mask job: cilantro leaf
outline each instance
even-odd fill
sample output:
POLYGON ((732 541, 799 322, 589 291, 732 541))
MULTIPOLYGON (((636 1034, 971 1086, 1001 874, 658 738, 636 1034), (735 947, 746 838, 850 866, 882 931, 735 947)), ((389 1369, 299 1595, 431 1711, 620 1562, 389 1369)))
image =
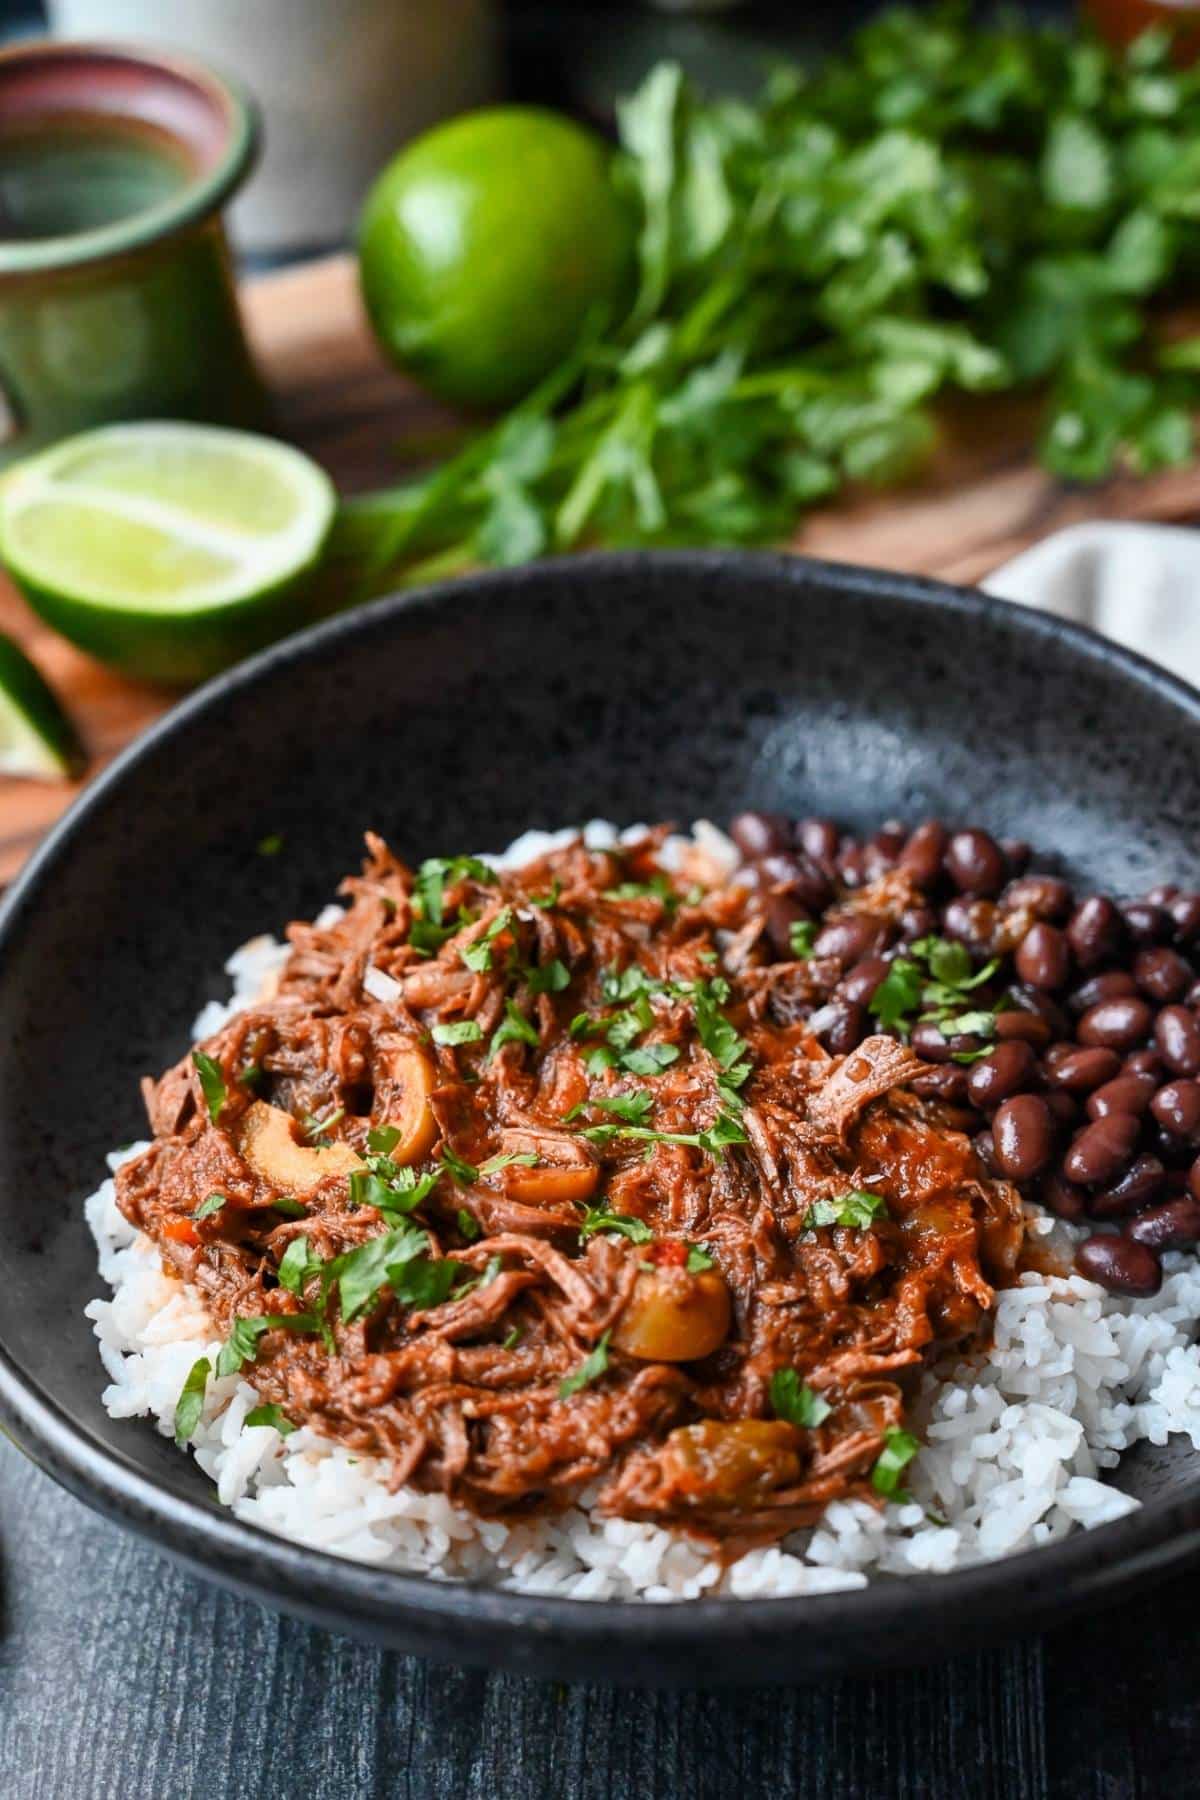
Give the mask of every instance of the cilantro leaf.
POLYGON ((236 1318, 218 1356, 215 1373, 221 1377, 240 1371, 246 1362, 252 1362, 257 1358, 259 1340, 266 1331, 274 1329, 302 1332, 317 1331, 319 1322, 316 1316, 310 1313, 297 1313, 236 1318))
POLYGON ((192 1216, 198 1221, 214 1215, 222 1209, 228 1202, 228 1197, 220 1193, 215 1192, 208 1195, 195 1210, 192 1216))
POLYGON ((830 1414, 833 1409, 824 1398, 801 1380, 795 1368, 787 1367, 775 1371, 770 1379, 769 1390, 772 1409, 777 1417, 803 1429, 817 1428, 830 1414))
POLYGON ((279 1264, 277 1274, 281 1285, 294 1294, 301 1295, 306 1280, 320 1273, 324 1265, 321 1259, 314 1256, 307 1235, 300 1234, 290 1241, 279 1264))
POLYGON ((688 1273, 695 1274, 701 1273, 711 1269, 715 1266, 715 1260, 703 1246, 689 1243, 687 1251, 686 1268, 688 1273))
POLYGON ((182 1448, 192 1437, 201 1419, 211 1366, 209 1358, 204 1355, 194 1362, 186 1378, 177 1401, 174 1417, 174 1436, 176 1444, 182 1448))
POLYGON ((585 1217, 578 1228, 581 1241, 597 1232, 612 1232, 620 1234, 635 1243, 652 1242, 654 1233, 644 1221, 630 1216, 613 1213, 601 1207, 587 1207, 585 1217))
POLYGON ((563 992, 570 984, 571 975, 560 959, 553 959, 548 963, 532 967, 525 971, 525 978, 531 994, 563 992))
POLYGON ((798 961, 811 957, 816 936, 816 924, 810 920, 794 920, 789 927, 789 943, 792 954, 798 961))
POLYGON ((560 1399, 567 1399, 599 1378, 609 1367, 608 1347, 611 1334, 611 1330, 606 1330, 599 1339, 594 1348, 575 1371, 563 1378, 559 1385, 558 1393, 560 1399))
POLYGON ((426 1232, 406 1226, 401 1226, 340 1255, 324 1266, 322 1279, 327 1293, 337 1284, 341 1317, 344 1323, 351 1323, 371 1306, 383 1286, 389 1282, 391 1268, 401 1268, 411 1260, 427 1252, 429 1240, 426 1232))
POLYGON ((273 1403, 262 1403, 247 1413, 244 1422, 245 1426, 256 1427, 268 1426, 273 1428, 285 1437, 292 1434, 297 1428, 294 1423, 287 1418, 280 1407, 273 1403))
POLYGON ((520 1042, 536 1048, 540 1042, 538 1030, 521 1012, 512 999, 505 1001, 505 1017, 492 1035, 490 1055, 494 1056, 503 1045, 509 1042, 520 1042))
POLYGON ((440 1158, 455 1180, 462 1185, 473 1185, 477 1180, 480 1172, 477 1168, 458 1156, 449 1142, 443 1142, 438 1153, 440 1158))
POLYGON ((886 1497, 895 1496, 899 1487, 901 1474, 920 1449, 919 1440, 906 1430, 893 1427, 884 1432, 882 1449, 872 1471, 872 1486, 876 1493, 886 1497))
POLYGON ((385 1124, 369 1130, 367 1140, 368 1150, 376 1154, 389 1155, 399 1142, 402 1135, 400 1129, 391 1125, 385 1124))
POLYGON ((482 1030, 477 1021, 470 1019, 436 1024, 432 1030, 432 1037, 435 1044, 446 1046, 455 1046, 480 1041, 483 1035, 482 1030))
POLYGON ((216 1126, 227 1100, 228 1091, 219 1065, 213 1057, 203 1051, 194 1051, 192 1057, 200 1082, 202 1091, 211 1122, 216 1126))
POLYGON ((461 948, 459 954, 463 964, 476 973, 485 972, 492 968, 493 941, 512 923, 512 909, 506 906, 501 908, 482 934, 470 944, 461 948))
POLYGON ((677 1045, 665 1043, 655 1043, 627 1051, 620 1058, 620 1066, 631 1073, 644 1076, 650 1076, 660 1073, 679 1059, 681 1053, 677 1045))
POLYGON ((887 1202, 883 1197, 862 1189, 853 1189, 836 1199, 819 1200, 810 1206, 804 1218, 804 1229, 812 1229, 832 1225, 865 1230, 876 1218, 887 1215, 887 1202))

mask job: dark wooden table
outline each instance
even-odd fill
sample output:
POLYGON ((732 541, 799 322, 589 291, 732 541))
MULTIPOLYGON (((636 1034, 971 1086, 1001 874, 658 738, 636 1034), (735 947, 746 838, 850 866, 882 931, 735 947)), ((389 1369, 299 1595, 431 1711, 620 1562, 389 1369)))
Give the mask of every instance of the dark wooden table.
POLYGON ((277 1617, 188 1576, 60 1491, 0 1438, 0 1795, 5 1800, 374 1800, 706 1800, 791 1800, 1165 1800, 1200 1794, 1200 1575, 1110 1612, 1040 1638, 904 1674, 803 1688, 653 1695, 598 1687, 566 1687, 424 1665, 277 1617))

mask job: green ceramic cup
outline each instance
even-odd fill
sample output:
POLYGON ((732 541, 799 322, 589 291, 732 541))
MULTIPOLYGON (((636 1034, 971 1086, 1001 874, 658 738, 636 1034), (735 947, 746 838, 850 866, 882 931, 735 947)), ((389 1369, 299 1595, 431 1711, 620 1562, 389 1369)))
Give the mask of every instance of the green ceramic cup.
POLYGON ((167 416, 254 427, 265 422, 265 398, 248 350, 238 310, 220 211, 252 167, 257 143, 257 119, 249 101, 198 63, 123 47, 36 41, 0 52, 0 466, 82 428, 116 420, 167 416))

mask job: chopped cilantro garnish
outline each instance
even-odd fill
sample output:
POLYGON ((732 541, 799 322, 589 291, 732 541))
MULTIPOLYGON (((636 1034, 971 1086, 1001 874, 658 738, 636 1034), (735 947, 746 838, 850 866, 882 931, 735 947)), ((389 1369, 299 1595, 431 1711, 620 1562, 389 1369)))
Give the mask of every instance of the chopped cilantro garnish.
MULTIPOLYGON (((728 983, 721 976, 704 983, 696 983, 693 1000, 697 1033, 703 1046, 722 1070, 721 1083, 723 1090, 735 1090, 745 1083, 753 1068, 748 1058, 748 1045, 721 1011, 719 1003, 729 997, 728 983)), ((733 1104, 738 1104, 730 1091, 726 1096, 733 1104)))
POLYGON ((536 1048, 540 1042, 537 1029, 520 1011, 510 998, 505 1003, 505 1017, 493 1034, 491 1041, 491 1053, 493 1057, 503 1045, 509 1042, 521 1042, 536 1048))
POLYGON ((376 1154, 389 1155, 400 1140, 402 1134, 398 1127, 387 1124, 369 1129, 367 1140, 368 1149, 376 1154))
POLYGON ((212 1216, 221 1210, 228 1202, 228 1196, 215 1192, 208 1195, 195 1210, 192 1216, 198 1221, 212 1216))
POLYGON ((575 1370, 561 1381, 558 1390, 560 1399, 568 1398, 599 1378, 609 1367, 608 1344, 612 1332, 605 1330, 592 1351, 575 1370))
POLYGON ((456 1181, 463 1185, 471 1185, 478 1179, 479 1169, 459 1157, 449 1142, 443 1142, 439 1152, 440 1158, 456 1181))
POLYGON ((552 881, 551 888, 543 895, 528 895, 529 903, 542 909, 553 908, 557 903, 562 891, 561 882, 556 876, 552 881))
POLYGON ((589 1075, 595 1075, 618 1066, 618 1057, 614 1051, 605 1046, 598 1046, 589 1052, 585 1059, 585 1067, 589 1075))
POLYGON ((649 1090, 641 1089, 630 1093, 589 1099, 579 1103, 564 1115, 564 1122, 570 1122, 582 1113, 589 1106, 612 1114, 630 1123, 640 1125, 644 1123, 653 1105, 653 1096, 649 1090))
POLYGON ((174 1416, 174 1435, 176 1444, 182 1447, 190 1440, 200 1422, 211 1366, 209 1358, 205 1356, 196 1360, 189 1371, 178 1398, 174 1416))
POLYGON ((620 1234, 636 1244, 652 1241, 653 1233, 650 1227, 642 1220, 629 1216, 610 1212, 601 1207, 587 1207, 586 1215, 579 1228, 579 1235, 582 1240, 598 1232, 612 1232, 620 1234))
POLYGON ((307 1280, 320 1273, 324 1265, 321 1259, 313 1255, 310 1243, 306 1235, 301 1234, 292 1239, 288 1245, 278 1267, 278 1277, 282 1286, 296 1295, 300 1295, 307 1280))
POLYGON ((697 1274, 712 1269, 715 1265, 715 1260, 702 1245, 689 1244, 687 1248, 686 1268, 688 1273, 697 1274))
POLYGON ((655 1043, 630 1050, 620 1057, 621 1067, 636 1075, 651 1076, 660 1073, 679 1059, 680 1051, 675 1044, 655 1043))
POLYGON ((202 1051, 194 1051, 192 1059, 198 1075, 211 1123, 217 1124, 227 1099, 227 1090, 220 1067, 214 1058, 202 1051))
POLYGON ((456 1214, 456 1221, 460 1235, 468 1242, 475 1242, 481 1236, 481 1227, 475 1217, 466 1208, 458 1208, 456 1214))
POLYGON ((390 1282, 392 1268, 401 1269, 411 1260, 427 1253, 429 1240, 427 1232, 408 1226, 402 1226, 372 1239, 326 1264, 323 1273, 324 1292, 328 1293, 336 1282, 338 1288, 341 1317, 344 1323, 351 1323, 369 1308, 383 1286, 390 1282))
POLYGON ((886 1497, 893 1497, 897 1495, 902 1472, 920 1450, 919 1440, 905 1429, 893 1427, 884 1432, 883 1447, 872 1471, 872 1488, 879 1494, 886 1497))
POLYGON ((480 1041, 483 1035, 481 1028, 476 1020, 471 1019, 436 1024, 431 1031, 434 1043, 443 1046, 455 1046, 480 1041))
POLYGON ((670 910, 679 905, 679 897, 675 892, 666 874, 657 873, 644 882, 626 881, 613 888, 602 891, 601 897, 606 900, 619 902, 644 898, 657 898, 670 910))
POLYGON ((516 1347, 523 1335, 522 1327, 513 1326, 506 1335, 501 1345, 502 1350, 510 1350, 516 1347))
POLYGON ((816 934, 816 924, 809 920, 797 920, 792 922, 789 928, 789 943, 792 954, 797 960, 806 959, 812 955, 816 934))
MULTIPOLYGON (((907 955, 895 957, 869 1000, 869 1009, 883 1027, 906 1037, 917 1020, 934 1023, 944 1036, 975 1035, 991 1039, 995 1029, 995 1008, 971 1007, 970 994, 994 976, 1000 964, 994 959, 975 972, 965 945, 930 935, 913 942, 907 955)), ((959 1053, 959 1060, 972 1061, 978 1052, 959 1053)))
POLYGON ((285 840, 283 834, 276 832, 266 834, 259 840, 256 848, 259 855, 266 858, 276 857, 283 849, 285 840))
POLYGON ((480 1176, 493 1174, 513 1165, 529 1168, 537 1165, 539 1161, 538 1152, 503 1153, 492 1156, 479 1166, 478 1172, 480 1176))
POLYGON ((565 990, 570 984, 570 973, 560 959, 553 959, 548 963, 528 968, 525 972, 525 978, 531 994, 556 993, 565 990))
POLYGON ((285 1437, 293 1433, 297 1428, 293 1422, 289 1420, 278 1405, 273 1403, 262 1403, 246 1414, 244 1424, 251 1427, 271 1427, 285 1437))
POLYGON ((308 1215, 308 1207, 293 1196, 282 1196, 272 1201, 272 1209, 285 1217, 294 1219, 303 1218, 308 1215))
POLYGON ((371 1206, 386 1216, 406 1216, 416 1210, 432 1191, 440 1177, 440 1170, 435 1169, 421 1174, 409 1167, 399 1167, 385 1156, 368 1158, 368 1171, 355 1171, 349 1178, 349 1200, 354 1207, 371 1206))
POLYGON ((818 1426, 830 1415, 832 1408, 826 1400, 806 1384, 802 1383, 795 1368, 787 1367, 775 1371, 771 1378, 769 1390, 772 1408, 777 1417, 803 1429, 811 1429, 818 1426))
POLYGON ((327 1135, 332 1129, 345 1115, 345 1106, 338 1106, 322 1118, 310 1113, 303 1115, 302 1124, 305 1137, 311 1142, 316 1142, 327 1135))
POLYGON ((864 1190, 854 1189, 835 1199, 820 1199, 809 1207, 804 1220, 804 1229, 813 1229, 832 1225, 865 1230, 876 1218, 887 1215, 887 1202, 883 1197, 864 1190))
POLYGON ((727 1113, 720 1113, 712 1125, 700 1133, 678 1133, 662 1132, 638 1125, 608 1124, 584 1128, 579 1134, 591 1142, 602 1145, 617 1139, 646 1141, 649 1145, 660 1144, 699 1147, 720 1159, 726 1147, 747 1142, 745 1134, 736 1118, 727 1113))
POLYGON ((494 940, 512 923, 512 909, 504 905, 499 911, 483 933, 470 944, 460 949, 459 953, 461 961, 474 972, 479 973, 492 969, 492 953, 494 940))
POLYGON ((316 1331, 319 1325, 316 1315, 308 1313, 237 1317, 217 1359, 216 1374, 220 1377, 238 1372, 246 1362, 253 1362, 257 1356, 259 1340, 266 1331, 276 1329, 303 1332, 316 1331))

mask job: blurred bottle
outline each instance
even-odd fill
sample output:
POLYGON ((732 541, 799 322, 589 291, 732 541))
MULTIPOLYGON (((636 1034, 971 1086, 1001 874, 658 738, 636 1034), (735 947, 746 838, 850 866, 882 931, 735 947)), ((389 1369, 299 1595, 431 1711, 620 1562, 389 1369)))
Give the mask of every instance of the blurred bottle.
POLYGON ((1085 0, 1086 7, 1102 34, 1112 43, 1127 44, 1151 26, 1167 26, 1176 32, 1176 54, 1180 60, 1193 60, 1200 51, 1200 0, 1085 0))
POLYGON ((48 0, 52 26, 60 34, 95 40, 124 39, 191 52, 246 85, 263 109, 263 159, 231 213, 231 231, 240 249, 272 256, 324 248, 346 240, 369 182, 400 144, 438 120, 496 97, 498 57, 494 0, 48 0))

